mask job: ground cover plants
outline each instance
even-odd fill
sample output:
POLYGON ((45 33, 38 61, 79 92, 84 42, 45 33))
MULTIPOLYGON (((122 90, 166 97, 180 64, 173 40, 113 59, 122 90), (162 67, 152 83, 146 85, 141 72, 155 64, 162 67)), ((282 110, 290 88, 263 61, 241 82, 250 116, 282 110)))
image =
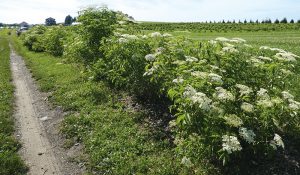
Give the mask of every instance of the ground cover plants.
POLYGON ((23 174, 27 170, 25 165, 17 153, 17 152, 21 145, 15 140, 14 135, 13 109, 13 91, 14 89, 11 80, 10 64, 9 60, 10 52, 7 35, 7 31, 1 31, 0 34, 0 90, 1 88, 0 95, 0 174, 7 175, 19 175, 23 174))
MULTIPOLYGON (((299 78, 299 56, 287 50, 273 47, 252 45, 242 38, 228 38, 220 37, 204 41, 193 40, 182 37, 175 37, 168 33, 159 32, 145 33, 136 29, 133 21, 120 12, 111 11, 105 8, 82 10, 78 19, 81 25, 69 27, 35 27, 20 37, 29 50, 47 52, 54 55, 64 55, 53 60, 47 55, 25 52, 29 65, 41 83, 41 86, 53 92, 53 101, 69 110, 79 111, 79 115, 73 114, 66 118, 62 130, 69 137, 84 142, 91 159, 90 164, 91 170, 109 174, 145 173, 150 174, 198 174, 217 173, 216 169, 227 174, 248 174, 260 172, 250 169, 264 162, 272 162, 278 156, 284 157, 290 148, 299 145, 299 112, 300 108, 299 95, 295 83, 299 78), (137 124, 138 113, 122 112, 127 107, 119 100, 125 94, 150 104, 165 101, 169 110, 166 131, 172 133, 167 137, 161 137, 157 140, 149 139, 149 131, 141 131, 142 122, 137 124), (68 64, 59 64, 60 59, 77 66, 81 75, 68 64), (46 36, 50 40, 43 40, 46 36), (52 52, 59 50, 59 54, 52 52)), ((297 166, 293 166, 284 173, 294 173, 298 171, 297 166)), ((274 173, 281 170, 270 170, 265 167, 260 173, 274 173)), ((153 132, 162 135, 166 132, 153 132)))

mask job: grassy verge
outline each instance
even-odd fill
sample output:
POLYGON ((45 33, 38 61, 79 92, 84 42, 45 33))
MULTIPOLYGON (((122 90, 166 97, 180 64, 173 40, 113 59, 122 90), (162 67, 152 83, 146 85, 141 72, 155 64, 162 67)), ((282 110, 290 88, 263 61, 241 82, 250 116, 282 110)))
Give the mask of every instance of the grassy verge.
POLYGON ((18 175, 25 174, 26 168, 23 162, 19 156, 18 157, 17 151, 20 147, 20 144, 15 140, 13 136, 14 130, 14 124, 12 116, 13 112, 13 91, 14 89, 11 83, 10 58, 10 49, 8 44, 8 40, 6 36, 8 31, 0 31, 0 90, 0 149, 0 175, 18 175))
MULTIPOLYGON (((111 91, 105 83, 101 82, 94 82, 90 80, 89 73, 85 73, 78 66, 62 63, 62 58, 58 58, 42 53, 35 53, 27 50, 16 37, 13 37, 13 44, 18 53, 22 55, 28 65, 43 91, 51 92, 50 100, 56 105, 62 106, 66 111, 74 111, 64 119, 62 126, 62 131, 68 139, 66 146, 70 147, 78 142, 84 143, 85 152, 88 154, 87 165, 90 174, 173 174, 189 174, 178 159, 173 145, 163 128, 155 127, 153 123, 149 120, 149 114, 143 112, 139 110, 135 110, 127 105, 128 101, 125 93, 111 91)), ((210 165, 203 165, 203 167, 199 167, 197 174, 210 174, 215 171, 210 165)))

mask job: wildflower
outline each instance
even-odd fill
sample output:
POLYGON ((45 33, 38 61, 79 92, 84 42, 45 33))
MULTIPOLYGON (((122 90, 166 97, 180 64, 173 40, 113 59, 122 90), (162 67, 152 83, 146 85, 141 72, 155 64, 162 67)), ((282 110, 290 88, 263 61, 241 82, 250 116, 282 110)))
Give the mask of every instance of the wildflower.
POLYGON ((120 43, 127 43, 129 41, 127 39, 123 38, 119 38, 118 41, 120 43))
POLYGON ((162 37, 171 37, 174 36, 168 33, 166 33, 162 35, 164 36, 162 37))
POLYGON ((140 38, 147 39, 149 37, 146 35, 144 35, 140 38))
POLYGON ((261 60, 266 61, 273 61, 271 58, 262 56, 257 57, 261 60))
POLYGON ((218 41, 225 42, 231 41, 230 40, 224 37, 219 37, 214 40, 218 41))
POLYGON ((199 60, 197 58, 189 56, 185 56, 187 62, 197 62, 199 60))
POLYGON ((207 97, 206 94, 205 94, 201 92, 197 92, 193 87, 189 86, 185 88, 185 93, 184 91, 183 95, 185 98, 189 98, 193 104, 199 104, 199 107, 204 110, 206 110, 206 111, 210 109, 210 105, 212 101, 212 100, 207 97))
POLYGON ((222 101, 233 101, 235 98, 232 93, 226 90, 221 87, 218 87, 214 89, 218 90, 217 91, 214 95, 216 98, 222 101))
POLYGON ((293 74, 290 70, 282 69, 280 69, 282 73, 286 75, 290 75, 293 74))
POLYGON ((227 43, 222 44, 226 47, 230 47, 234 48, 235 46, 231 44, 226 42, 227 43))
POLYGON ((253 56, 250 60, 251 64, 252 62, 254 66, 258 66, 264 64, 264 62, 259 59, 258 59, 254 57, 253 56))
POLYGON ((243 102, 241 106, 241 109, 246 112, 250 112, 249 113, 254 111, 254 106, 252 104, 245 102, 243 102))
POLYGON ((272 146, 276 151, 277 147, 282 147, 284 150, 284 142, 282 140, 281 136, 279 136, 279 135, 275 133, 273 140, 270 142, 270 146, 272 146))
POLYGON ((247 95, 248 95, 253 92, 253 90, 247 86, 245 85, 240 84, 236 84, 236 87, 240 89, 239 94, 240 92, 240 96, 247 95))
POLYGON ((223 141, 222 148, 223 146, 222 150, 227 152, 229 154, 233 153, 233 152, 242 150, 242 148, 239 141, 238 141, 237 137, 233 136, 224 135, 223 137, 222 135, 222 143, 223 141))
POLYGON ((209 44, 216 45, 217 43, 217 41, 213 40, 211 40, 207 42, 211 43, 209 44))
POLYGON ((153 32, 155 33, 151 33, 150 36, 153 37, 162 37, 162 34, 159 32, 153 32))
POLYGON ((300 109, 300 102, 298 102, 292 99, 287 100, 289 101, 289 108, 295 111, 300 109))
POLYGON ((248 130, 247 128, 241 127, 239 130, 239 134, 243 139, 249 143, 254 143, 254 139, 256 135, 252 130, 248 130))
POLYGON ((243 123, 242 119, 240 119, 237 115, 233 114, 227 114, 229 115, 225 115, 224 118, 226 122, 226 124, 227 124, 234 127, 239 127, 244 124, 243 123))
POLYGON ((237 43, 243 43, 247 41, 241 38, 233 38, 229 41, 237 43))
POLYGON ((294 99, 294 96, 292 95, 288 92, 286 91, 284 91, 281 93, 284 99, 294 99))
POLYGON ((177 60, 172 63, 178 65, 182 65, 186 64, 186 61, 177 60))
POLYGON ((288 52, 279 52, 281 53, 277 53, 274 57, 278 59, 278 60, 290 62, 295 62, 297 57, 298 58, 299 58, 298 56, 288 52))
POLYGON ((223 83, 222 78, 220 75, 214 73, 210 73, 209 75, 208 73, 208 78, 209 78, 211 82, 215 83, 219 83, 222 84, 223 83))
POLYGON ((154 54, 149 54, 145 56, 145 59, 148 61, 155 61, 156 58, 154 54))
POLYGON ((180 84, 184 82, 184 79, 180 77, 175 79, 171 82, 178 84, 180 84))
POLYGON ((199 78, 206 79, 207 78, 209 73, 206 72, 194 71, 190 73, 192 74, 191 75, 199 78))
POLYGON ((222 53, 227 53, 225 52, 234 53, 238 53, 239 51, 233 47, 223 47, 222 49, 222 53))
POLYGON ((192 167, 193 165, 189 157, 188 159, 186 156, 184 156, 181 161, 181 164, 185 165, 187 167, 192 167))
POLYGON ((257 105, 260 106, 264 107, 265 108, 273 107, 273 102, 271 100, 267 99, 264 99, 257 101, 257 105))
POLYGON ((268 94, 268 90, 264 89, 265 88, 260 88, 259 92, 258 90, 257 92, 257 96, 262 99, 269 99, 270 98, 268 94))
POLYGON ((166 49, 162 47, 160 47, 156 49, 156 53, 160 53, 164 51, 166 49))

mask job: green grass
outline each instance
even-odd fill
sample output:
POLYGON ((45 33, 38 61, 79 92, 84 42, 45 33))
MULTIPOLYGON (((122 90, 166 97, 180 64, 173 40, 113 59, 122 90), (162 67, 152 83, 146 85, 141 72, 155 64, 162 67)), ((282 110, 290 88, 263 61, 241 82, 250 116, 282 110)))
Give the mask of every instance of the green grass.
POLYGON ((238 37, 247 40, 247 43, 252 45, 255 46, 267 46, 281 48, 295 53, 296 54, 300 55, 300 31, 283 31, 265 32, 261 31, 251 32, 238 32, 234 31, 222 33, 218 32, 199 32, 179 31, 175 31, 173 32, 169 32, 171 33, 175 36, 184 36, 191 39, 198 40, 209 40, 214 39, 217 37, 225 37, 229 38, 238 37))
MULTIPOLYGON (((85 152, 87 155, 87 166, 89 173, 108 174, 161 174, 165 175, 172 174, 188 174, 185 169, 176 156, 174 146, 169 140, 163 128, 155 128, 151 123, 145 121, 148 119, 147 114, 129 109, 123 101, 117 99, 124 99, 127 97, 125 93, 112 91, 104 82, 96 82, 89 80, 90 75, 77 65, 66 64, 62 63, 62 58, 56 58, 47 54, 30 52, 21 44, 20 40, 14 37, 13 44, 18 53, 24 57, 27 65, 31 70, 38 83, 43 91, 51 92, 50 100, 56 105, 61 106, 67 111, 73 111, 64 120, 62 124, 62 131, 68 139, 65 146, 69 147, 78 142, 82 142, 85 146, 85 152)), ((203 165, 197 174, 211 174, 214 170, 211 165, 203 165)))
POLYGON ((0 90, 0 149, 0 175, 18 175, 25 174, 26 170, 26 166, 25 165, 17 153, 18 149, 20 148, 20 144, 16 141, 13 135, 14 133, 14 124, 12 114, 13 116, 13 101, 14 95, 13 97, 14 88, 11 82, 11 78, 10 63, 9 61, 10 57, 10 49, 8 44, 8 40, 6 36, 8 31, 0 31, 0 90))

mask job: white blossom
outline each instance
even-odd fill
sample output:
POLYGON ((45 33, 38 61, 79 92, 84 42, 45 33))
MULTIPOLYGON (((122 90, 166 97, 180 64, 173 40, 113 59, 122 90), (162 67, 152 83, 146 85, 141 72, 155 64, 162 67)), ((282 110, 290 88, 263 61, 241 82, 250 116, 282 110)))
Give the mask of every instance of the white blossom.
POLYGON ((247 41, 241 38, 233 38, 229 41, 237 43, 243 43, 247 41))
POLYGON ((154 54, 149 54, 145 56, 145 59, 148 61, 155 61, 156 57, 154 54))
POLYGON ((258 90, 257 92, 257 96, 262 99, 269 99, 270 98, 268 94, 268 90, 264 89, 265 88, 260 88, 259 92, 258 90))
POLYGON ((277 134, 275 134, 273 139, 270 143, 270 144, 276 151, 277 147, 282 147, 284 150, 284 142, 282 140, 281 136, 280 136, 277 134))
POLYGON ((272 105, 274 105, 272 101, 268 99, 264 99, 257 101, 257 105, 260 106, 264 107, 265 108, 269 108, 274 106, 272 105))
POLYGON ((177 60, 172 63, 178 65, 183 65, 187 63, 186 61, 178 60, 177 60))
POLYGON ((187 167, 192 167, 193 165, 189 157, 188 159, 186 156, 184 156, 181 161, 181 164, 185 165, 187 167))
POLYGON ((239 51, 233 47, 223 47, 222 50, 223 53, 227 52, 232 53, 238 53, 239 51))
POLYGON ((123 38, 119 38, 118 41, 120 43, 127 43, 129 41, 127 39, 123 38))
POLYGON ((166 33, 162 35, 164 36, 162 37, 171 37, 174 36, 168 33, 166 33))
POLYGON ((259 56, 258 58, 261 60, 266 61, 274 61, 269 57, 259 56))
POLYGON ((233 152, 242 150, 242 148, 239 141, 238 141, 237 137, 233 136, 223 135, 222 138, 222 148, 223 146, 222 150, 227 152, 229 154, 233 153, 233 152))
POLYGON ((175 79, 171 82, 178 84, 182 84, 184 81, 184 79, 180 77, 179 77, 175 79))
POLYGON ((240 84, 236 84, 236 87, 240 89, 239 93, 240 93, 241 96, 246 95, 248 95, 254 91, 249 87, 245 85, 240 84))
POLYGON ((218 100, 225 101, 233 101, 235 98, 233 94, 225 89, 221 87, 216 87, 216 89, 215 87, 216 91, 214 95, 218 100))
POLYGON ((231 41, 230 40, 224 37, 219 37, 214 40, 218 41, 225 42, 231 41))
POLYGON ((184 97, 190 99, 193 104, 199 104, 199 107, 202 109, 207 111, 208 110, 212 107, 210 105, 212 101, 212 100, 207 97, 206 94, 205 94, 201 92, 197 92, 192 86, 189 86, 185 88, 185 92, 183 94, 184 97))
POLYGON ((284 91, 281 93, 284 99, 294 99, 294 96, 288 92, 286 91, 284 91))
POLYGON ((295 111, 300 109, 300 102, 298 102, 292 99, 288 99, 289 104, 289 108, 295 111))
POLYGON ((294 62, 297 61, 296 58, 300 58, 298 56, 292 53, 288 52, 279 52, 281 53, 277 53, 274 57, 278 59, 278 60, 290 62, 294 62))
POLYGON ((249 112, 250 113, 254 111, 254 106, 252 104, 245 102, 243 102, 241 106, 241 109, 246 112, 249 112))
POLYGON ((191 75, 196 77, 204 79, 208 78, 208 74, 210 74, 206 72, 194 71, 190 73, 192 74, 191 75))
POLYGON ((209 73, 208 76, 209 80, 214 83, 218 83, 222 84, 223 83, 222 78, 223 77, 219 75, 214 73, 209 73))
POLYGON ((189 56, 185 56, 187 62, 197 62, 199 60, 197 58, 189 56))
POLYGON ((240 119, 237 115, 233 114, 228 114, 224 116, 224 118, 226 122, 226 124, 227 124, 234 127, 239 127, 244 124, 243 123, 242 119, 240 119))
POLYGON ((162 37, 162 34, 159 32, 153 32, 155 33, 151 33, 150 36, 153 37, 162 37))
POLYGON ((239 130, 239 134, 243 139, 249 143, 254 143, 255 139, 254 141, 256 134, 251 130, 246 129, 248 128, 241 127, 239 130))

